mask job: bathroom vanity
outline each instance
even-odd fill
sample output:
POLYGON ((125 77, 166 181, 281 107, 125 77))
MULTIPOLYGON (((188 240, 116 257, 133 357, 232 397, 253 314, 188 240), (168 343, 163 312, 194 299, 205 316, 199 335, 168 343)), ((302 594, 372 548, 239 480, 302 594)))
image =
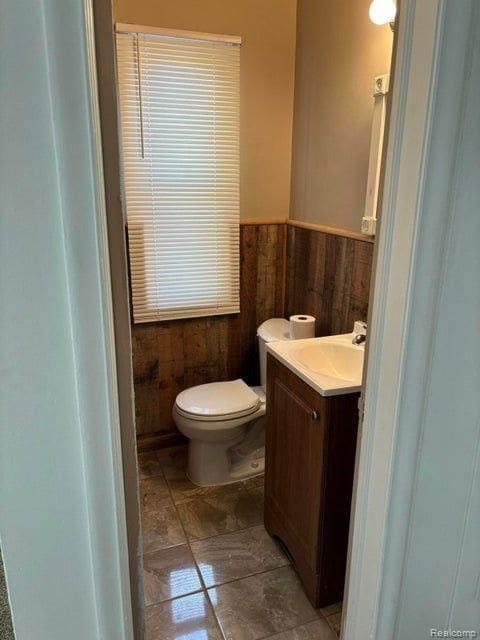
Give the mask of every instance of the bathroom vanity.
MULTIPOLYGON (((325 606, 342 600, 345 576, 351 501, 357 435, 359 390, 361 378, 361 365, 358 369, 356 381, 351 375, 350 386, 342 379, 343 389, 339 389, 332 377, 330 390, 321 386, 322 382, 309 377, 308 366, 303 372, 301 359, 290 353, 282 353, 283 345, 277 342, 277 349, 269 349, 267 368, 267 407, 265 497, 265 526, 268 532, 280 540, 288 550, 308 596, 314 606, 325 606), (326 395, 320 393, 319 386, 326 395)), ((321 339, 301 342, 317 347, 321 339)), ((297 356, 302 344, 295 345, 297 356)), ((345 340, 345 348, 350 348, 345 340)), ((363 364, 363 348, 361 358, 363 364)))

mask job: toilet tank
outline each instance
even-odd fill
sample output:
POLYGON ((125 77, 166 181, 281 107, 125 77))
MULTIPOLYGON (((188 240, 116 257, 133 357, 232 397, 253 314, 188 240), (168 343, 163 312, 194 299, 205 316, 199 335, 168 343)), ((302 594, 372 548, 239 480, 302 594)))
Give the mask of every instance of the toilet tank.
POLYGON ((284 340, 290 340, 289 323, 285 318, 273 318, 265 321, 257 328, 257 333, 259 344, 260 374, 261 387, 266 392, 266 359, 267 355, 266 350, 266 343, 284 340))

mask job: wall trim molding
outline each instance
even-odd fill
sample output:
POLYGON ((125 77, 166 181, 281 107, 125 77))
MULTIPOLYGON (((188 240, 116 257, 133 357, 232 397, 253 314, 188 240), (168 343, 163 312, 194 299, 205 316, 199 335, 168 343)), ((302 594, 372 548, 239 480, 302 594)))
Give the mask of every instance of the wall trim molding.
POLYGON ((255 226, 256 225, 280 225, 288 223, 286 218, 270 218, 264 217, 266 218, 257 217, 259 218, 250 218, 240 219, 240 226, 249 225, 255 226))
POLYGON ((328 226, 323 224, 287 218, 245 218, 240 220, 240 226, 257 225, 283 225, 305 229, 348 238, 360 241, 371 243, 375 243, 375 238, 364 234, 346 229, 328 226))
POLYGON ((287 227, 288 226, 296 227, 321 232, 326 234, 339 236, 365 242, 372 243, 375 241, 374 237, 367 236, 359 232, 352 231, 345 229, 327 226, 321 224, 291 219, 286 220, 287 227))

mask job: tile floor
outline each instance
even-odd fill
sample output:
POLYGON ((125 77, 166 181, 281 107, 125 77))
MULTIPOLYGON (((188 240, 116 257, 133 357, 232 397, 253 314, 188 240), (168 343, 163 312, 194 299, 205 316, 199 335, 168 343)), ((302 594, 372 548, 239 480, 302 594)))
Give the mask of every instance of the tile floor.
POLYGON ((336 640, 340 630, 341 603, 317 611, 311 606, 287 557, 263 527, 263 476, 217 488, 198 488, 186 476, 186 446, 139 454, 140 490, 142 517, 147 640, 308 640, 336 640))

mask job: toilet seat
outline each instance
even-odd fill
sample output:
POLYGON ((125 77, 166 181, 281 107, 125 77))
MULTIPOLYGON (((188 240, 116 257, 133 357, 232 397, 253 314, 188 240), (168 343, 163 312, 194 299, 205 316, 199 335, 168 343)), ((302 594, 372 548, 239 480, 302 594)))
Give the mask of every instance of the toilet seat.
POLYGON ((175 407, 177 412, 185 417, 195 420, 212 422, 230 420, 248 416, 256 412, 261 404, 261 399, 242 379, 232 381, 211 383, 195 386, 182 391, 176 398, 175 407))

